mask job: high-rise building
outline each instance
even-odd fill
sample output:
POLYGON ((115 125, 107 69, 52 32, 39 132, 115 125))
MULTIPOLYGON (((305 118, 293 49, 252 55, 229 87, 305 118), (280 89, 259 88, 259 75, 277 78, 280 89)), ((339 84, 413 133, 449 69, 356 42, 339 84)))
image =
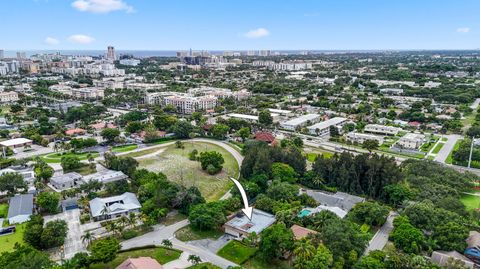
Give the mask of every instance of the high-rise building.
POLYGON ((0 59, 3 59, 4 57, 4 50, 0 50, 0 59))
POLYGON ((17 59, 22 60, 22 59, 26 59, 26 53, 24 52, 17 52, 16 55, 17 55, 17 59))
POLYGON ((113 46, 108 46, 107 51, 107 60, 112 60, 112 61, 116 60, 115 49, 113 46))

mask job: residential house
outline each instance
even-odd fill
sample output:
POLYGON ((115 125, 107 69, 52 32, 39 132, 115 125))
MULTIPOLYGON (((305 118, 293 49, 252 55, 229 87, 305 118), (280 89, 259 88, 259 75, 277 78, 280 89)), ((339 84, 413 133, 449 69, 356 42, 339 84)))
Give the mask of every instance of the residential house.
POLYGON ((340 216, 337 212, 340 213, 339 211, 334 208, 338 208, 347 213, 357 204, 365 201, 365 198, 360 197, 341 192, 332 193, 322 192, 323 191, 306 190, 305 193, 315 199, 319 204, 320 202, 320 207, 316 207, 320 210, 327 210, 331 211, 335 213, 340 216))
POLYGON ((120 171, 110 170, 106 169, 108 170, 103 170, 89 175, 83 176, 83 182, 86 183, 93 181, 97 181, 101 183, 105 184, 116 181, 126 179, 129 177, 120 171))
POLYGON ((50 179, 50 184, 57 190, 63 190, 76 187, 82 184, 82 177, 83 176, 78 173, 74 172, 70 172, 62 175, 56 176, 55 176, 50 179))
POLYGON ((290 229, 292 230, 294 237, 295 240, 300 240, 306 237, 311 234, 315 234, 319 233, 315 231, 307 228, 305 228, 296 224, 294 224, 290 229))
POLYGON ((455 261, 457 263, 462 264, 463 268, 473 268, 475 267, 475 263, 471 260, 456 251, 433 251, 431 257, 431 261, 435 264, 436 264, 442 267, 446 267, 446 265, 455 261))
POLYGON ((113 218, 116 218, 122 216, 127 215, 132 212, 136 213, 140 211, 141 205, 134 193, 127 192, 121 195, 104 198, 95 198, 89 202, 91 214, 95 221, 113 218))
POLYGON ((247 236, 253 232, 259 234, 265 229, 272 225, 276 220, 275 216, 273 215, 257 209, 253 209, 252 216, 250 220, 248 217, 242 213, 238 213, 233 215, 229 217, 229 219, 223 226, 225 233, 241 239, 247 236))
POLYGON ((156 260, 150 257, 140 257, 136 258, 130 258, 126 259, 123 263, 116 267, 116 269, 163 269, 163 266, 156 260))
POLYGON ((30 220, 30 217, 33 213, 33 194, 19 194, 21 195, 16 195, 11 198, 10 199, 8 211, 7 218, 10 224, 17 224, 25 222, 30 220))

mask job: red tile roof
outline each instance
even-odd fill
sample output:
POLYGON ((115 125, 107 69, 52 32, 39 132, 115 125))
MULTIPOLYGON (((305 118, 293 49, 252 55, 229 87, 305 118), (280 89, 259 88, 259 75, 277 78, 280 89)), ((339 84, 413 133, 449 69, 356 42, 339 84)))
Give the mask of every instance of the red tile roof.
POLYGON ((76 128, 74 129, 70 129, 66 131, 65 132, 66 135, 84 134, 87 131, 85 130, 80 128, 76 128))
POLYGON ((149 257, 140 257, 138 258, 129 258, 119 265, 116 269, 163 269, 163 266, 154 259, 153 259, 149 257))
POLYGON ((257 132, 255 135, 255 139, 261 141, 268 142, 266 143, 271 143, 276 140, 275 139, 274 135, 268 132, 257 132))
POLYGON ((291 229, 294 235, 295 240, 299 240, 309 235, 310 234, 316 234, 317 232, 313 230, 305 228, 295 224, 295 225, 292 226, 291 229))

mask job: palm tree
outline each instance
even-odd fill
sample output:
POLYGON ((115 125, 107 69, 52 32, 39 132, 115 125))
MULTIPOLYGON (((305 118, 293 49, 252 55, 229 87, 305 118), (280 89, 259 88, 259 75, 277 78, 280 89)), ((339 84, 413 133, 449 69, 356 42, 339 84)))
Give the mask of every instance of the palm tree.
POLYGON ((168 248, 172 248, 173 245, 171 241, 167 239, 163 239, 165 240, 162 240, 161 244, 165 247, 168 248))
POLYGON ((103 219, 109 218, 108 217, 108 215, 107 215, 109 211, 109 209, 105 204, 100 213, 102 215, 103 219))
POLYGON ((129 220, 127 216, 124 215, 120 217, 119 222, 123 227, 125 227, 129 224, 129 220))
POLYGON ((298 241, 295 243, 295 247, 293 252, 297 258, 298 256, 304 260, 308 260, 312 258, 315 255, 316 251, 315 247, 308 241, 306 239, 302 239, 304 240, 298 241))
POLYGON ((105 227, 107 231, 112 232, 114 234, 116 233, 117 229, 117 227, 116 222, 112 221, 110 221, 105 227))
POLYGON ((87 242, 87 248, 90 245, 93 239, 93 235, 90 231, 86 231, 84 235, 83 234, 81 238, 83 243, 87 242))
POLYGON ((187 260, 193 264, 196 265, 200 263, 202 261, 200 257, 196 255, 189 255, 188 259, 187 260))
POLYGON ((137 216, 134 212, 130 212, 128 217, 129 225, 132 227, 134 227, 137 221, 137 216))

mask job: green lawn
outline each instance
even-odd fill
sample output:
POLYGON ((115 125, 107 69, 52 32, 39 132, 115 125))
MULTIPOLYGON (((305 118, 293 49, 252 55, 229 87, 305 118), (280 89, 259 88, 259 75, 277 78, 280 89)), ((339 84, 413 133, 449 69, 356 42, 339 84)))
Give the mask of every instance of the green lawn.
POLYGON ((162 247, 155 247, 157 248, 140 249, 118 253, 117 257, 112 261, 106 264, 102 263, 94 264, 89 267, 91 269, 114 269, 124 261, 128 258, 146 257, 150 257, 156 259, 160 264, 164 264, 179 258, 182 252, 178 250, 171 249, 167 249, 162 247))
POLYGON ((444 143, 438 143, 432 151, 433 154, 437 154, 442 148, 444 145, 444 143))
POLYGON ((444 137, 440 140, 443 142, 447 142, 448 140, 448 138, 444 137))
POLYGON ((187 226, 183 228, 182 228, 175 232, 175 237, 180 240, 185 242, 188 241, 198 240, 210 238, 213 239, 217 239, 224 234, 223 231, 218 230, 204 231, 196 230, 192 229, 190 225, 187 226))
POLYGON ((321 155, 325 158, 330 158, 335 154, 330 152, 324 151, 326 152, 321 151, 323 152, 314 152, 306 153, 306 157, 309 162, 314 162, 317 156, 317 155, 321 155))
POLYGON ((247 246, 240 242, 236 240, 232 240, 216 253, 218 255, 237 264, 242 264, 255 254, 256 250, 256 248, 247 246))
POLYGON ((69 153, 71 152, 63 154, 61 153, 52 153, 41 156, 42 159, 46 161, 44 162, 51 163, 59 163, 61 162, 61 158, 65 156, 76 156, 81 160, 87 160, 87 155, 90 153, 92 153, 93 157, 95 158, 99 156, 99 153, 97 152, 74 153, 69 153))
POLYGON ((266 261, 257 255, 256 255, 250 259, 243 264, 242 265, 244 268, 249 269, 267 269, 265 268, 272 269, 291 269, 292 267, 293 266, 289 265, 288 261, 272 260, 274 261, 266 261))
POLYGON ((462 139, 458 139, 452 150, 447 157, 445 161, 445 163, 450 164, 452 164, 453 160, 453 156, 452 156, 455 151, 459 149, 462 139))
MULTIPOLYGON (((6 218, 8 213, 8 204, 0 204, 0 218, 6 218)), ((0 225, 1 227, 1 222, 0 225)))
POLYGON ((461 196, 460 200, 465 206, 468 211, 472 211, 477 209, 480 208, 480 196, 465 194, 461 196))
POLYGON ((125 152, 133 150, 138 148, 138 145, 136 144, 132 144, 128 145, 116 146, 112 148, 112 152, 125 152))
POLYGON ((210 263, 202 263, 200 264, 191 266, 186 269, 221 269, 221 268, 210 263))
POLYGON ((15 244, 16 243, 23 244, 23 236, 25 229, 26 223, 16 225, 16 231, 14 234, 8 235, 0 236, 0 252, 7 251, 12 251, 15 244))
POLYGON ((234 184, 228 177, 237 177, 239 174, 239 167, 234 157, 227 151, 221 147, 211 143, 205 142, 183 142, 184 148, 178 148, 173 144, 162 148, 158 148, 151 152, 142 155, 157 153, 152 156, 142 157, 135 152, 126 156, 138 157, 139 168, 144 168, 151 171, 164 173, 169 180, 177 182, 187 187, 192 186, 198 187, 200 191, 207 201, 212 201, 217 200, 223 196, 234 184), (200 163, 196 161, 192 161, 187 157, 194 148, 199 152, 214 151, 221 153, 225 161, 222 171, 215 175, 210 175, 201 169, 200 163))

